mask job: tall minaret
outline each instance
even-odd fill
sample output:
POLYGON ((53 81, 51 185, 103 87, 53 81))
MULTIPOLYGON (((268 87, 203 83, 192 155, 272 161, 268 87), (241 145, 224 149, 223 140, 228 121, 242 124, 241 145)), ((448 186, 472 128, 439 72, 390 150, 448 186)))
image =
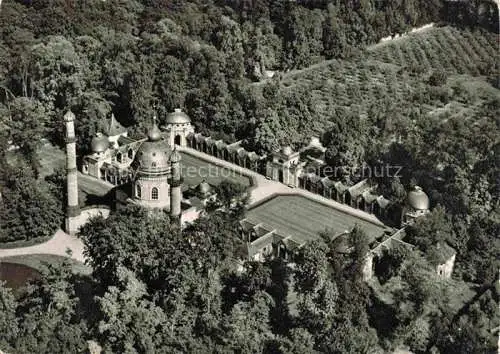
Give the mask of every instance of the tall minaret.
POLYGON ((172 221, 176 220, 175 221, 180 224, 181 220, 181 207, 182 193, 181 189, 182 185, 181 166, 180 167, 181 156, 175 147, 170 157, 171 169, 170 194, 170 214, 172 221))
POLYGON ((78 187, 77 176, 76 153, 76 142, 74 124, 75 116, 70 110, 65 114, 64 118, 66 126, 66 152, 67 162, 66 166, 67 170, 67 206, 65 224, 65 231, 69 234, 74 235, 78 230, 78 223, 80 212, 78 200, 78 187))

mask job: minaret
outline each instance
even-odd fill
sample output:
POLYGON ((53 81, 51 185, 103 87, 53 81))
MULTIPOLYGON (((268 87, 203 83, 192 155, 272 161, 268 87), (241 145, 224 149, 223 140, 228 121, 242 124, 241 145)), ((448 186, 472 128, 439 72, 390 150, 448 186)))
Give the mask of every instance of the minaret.
POLYGON ((180 161, 181 161, 181 156, 175 147, 170 157, 171 169, 170 194, 170 214, 172 221, 176 220, 175 221, 180 224, 181 220, 181 210, 182 190, 181 192, 182 181, 180 161))
POLYGON ((74 124, 75 116, 70 110, 65 114, 64 118, 66 126, 66 148, 67 166, 66 164, 67 172, 67 206, 65 224, 65 231, 69 234, 74 235, 78 230, 78 221, 80 213, 78 198, 77 165, 76 167, 76 142, 74 124))

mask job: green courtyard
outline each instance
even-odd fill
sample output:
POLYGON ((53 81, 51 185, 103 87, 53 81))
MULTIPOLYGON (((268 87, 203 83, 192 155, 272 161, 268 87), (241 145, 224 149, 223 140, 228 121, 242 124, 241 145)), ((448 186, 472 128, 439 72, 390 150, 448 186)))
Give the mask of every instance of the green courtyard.
POLYGON ((362 228, 370 237, 370 241, 384 233, 385 228, 376 224, 357 217, 334 208, 299 195, 278 195, 250 209, 247 214, 247 219, 253 222, 257 223, 261 222, 274 228, 280 233, 287 235, 293 235, 295 239, 306 241, 317 239, 319 233, 327 229, 333 231, 334 234, 339 234, 352 229, 356 224, 362 228))
POLYGON ((199 158, 183 152, 181 152, 182 160, 181 159, 182 175, 184 179, 184 184, 187 186, 197 185, 205 179, 210 185, 217 185, 222 181, 226 179, 236 182, 248 187, 250 186, 250 178, 224 167, 220 167, 212 163, 206 161, 199 158))

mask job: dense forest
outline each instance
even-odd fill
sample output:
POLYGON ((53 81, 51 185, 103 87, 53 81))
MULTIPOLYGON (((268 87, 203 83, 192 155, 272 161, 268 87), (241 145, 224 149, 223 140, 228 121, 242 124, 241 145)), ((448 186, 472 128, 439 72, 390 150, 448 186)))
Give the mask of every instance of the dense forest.
POLYGON ((0 11, 0 241, 29 240, 50 236, 62 223, 64 179, 60 172, 40 179, 37 151, 43 138, 63 146, 62 114, 70 108, 76 115, 79 153, 88 151, 91 137, 102 128, 111 112, 135 135, 142 135, 155 112, 161 121, 173 108, 182 107, 191 117, 199 132, 230 141, 243 139, 248 148, 266 153, 288 143, 296 148, 313 134, 321 135, 329 165, 353 168, 390 164, 404 167, 400 178, 378 180, 380 192, 392 200, 403 200, 410 185, 419 184, 429 193, 434 211, 408 230, 409 241, 422 253, 390 255, 388 270, 400 283, 385 304, 361 278, 361 261, 367 249, 362 230, 354 230, 347 241, 354 252, 345 255, 328 237, 302 248, 294 270, 277 260, 246 265, 246 273, 237 274, 231 261, 241 253, 236 220, 243 210, 213 211, 182 232, 169 227, 167 215, 151 221, 139 208, 89 223, 81 233, 94 272, 90 277, 72 274, 70 264, 52 267, 20 297, 0 284, 0 350, 16 353, 84 353, 93 340, 109 353, 222 353, 371 353, 407 348, 418 353, 487 353, 496 348, 491 323, 498 323, 498 290, 495 286, 500 256, 499 162, 500 100, 498 88, 498 51, 494 50, 499 13, 493 2, 446 2, 439 0, 374 1, 202 0, 84 0, 2 1, 0 11), (411 42, 414 50, 398 45, 371 49, 379 40, 431 22, 449 27, 431 39, 441 51, 419 54, 428 43, 411 42), (426 252, 441 241, 458 251, 453 283, 440 283, 432 272, 426 252), (451 305, 459 290, 453 285, 468 283, 477 295, 459 311, 451 305), (11 145, 20 147, 15 165, 8 159, 11 145), (386 83, 383 87, 374 85, 381 73, 386 83), (481 52, 468 61, 457 56, 457 51, 465 57, 481 52), (267 78, 267 71, 277 72, 273 78, 267 78), (464 41, 453 41, 454 34, 464 41))

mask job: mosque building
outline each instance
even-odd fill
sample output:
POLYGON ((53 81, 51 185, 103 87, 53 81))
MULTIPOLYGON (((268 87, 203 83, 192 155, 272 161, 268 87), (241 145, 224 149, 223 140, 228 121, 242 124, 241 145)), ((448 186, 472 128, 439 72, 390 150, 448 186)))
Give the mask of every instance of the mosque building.
MULTIPOLYGON (((84 174, 114 185, 115 209, 131 204, 154 210, 163 210, 169 213, 171 220, 181 225, 195 220, 206 212, 206 207, 217 198, 214 188, 205 180, 194 186, 184 185, 181 170, 182 156, 177 147, 185 149, 191 148, 260 174, 294 188, 301 188, 383 219, 392 203, 377 193, 376 187, 367 178, 353 185, 345 185, 340 181, 336 181, 323 173, 325 149, 317 138, 313 137, 307 146, 296 152, 288 146, 267 156, 260 156, 243 148, 240 142, 229 144, 195 133, 189 116, 179 109, 166 116, 165 126, 158 127, 155 116, 145 138, 137 139, 128 138, 127 131, 112 115, 106 129, 91 140, 91 153, 83 157, 81 170, 84 174)), ((247 259, 260 260, 274 256, 291 259, 297 250, 305 244, 303 237, 271 224, 249 218, 240 221, 242 237, 246 240, 248 246, 247 259)), ((66 131, 68 204, 67 208, 66 231, 74 235, 82 221, 78 204, 78 189, 74 121, 74 115, 70 111, 65 115, 66 131)), ((429 198, 420 187, 415 187, 408 195, 402 213, 401 227, 408 225, 429 212, 429 198)), ((404 232, 397 232, 386 239, 380 227, 379 238, 375 238, 364 271, 366 279, 370 279, 373 272, 373 262, 382 255, 378 250, 388 249, 401 242, 404 232)), ((436 270, 441 277, 450 277, 453 266, 453 251, 443 244, 436 251, 440 256, 435 258, 436 270)), ((346 214, 341 224, 356 219, 359 224, 362 220, 346 214)))
MULTIPOLYGON (((176 147, 186 145, 187 136, 194 133, 190 118, 181 109, 177 109, 166 117, 166 125, 162 130, 158 127, 155 116, 146 137, 141 139, 132 139, 127 136, 127 130, 112 115, 109 123, 103 134, 98 132, 91 142, 91 153, 82 158, 82 173, 115 185, 115 207, 119 208, 129 204, 139 205, 146 208, 164 210, 169 212, 171 218, 182 223, 192 221, 201 215, 208 200, 212 200, 216 196, 213 188, 204 181, 198 186, 190 186, 189 191, 203 190, 203 193, 188 193, 188 198, 183 198, 183 182, 181 170, 182 157, 176 147)), ((76 172, 76 154, 72 154, 72 145, 67 145, 68 159, 71 163, 68 167, 68 177, 71 170, 76 172)), ((67 134, 72 133, 74 145, 74 133, 73 120, 67 124, 67 134)), ((77 184, 73 183, 67 190, 77 190, 77 184)), ((66 228, 71 233, 75 233, 76 227, 66 228)), ((74 117, 71 112, 66 117, 74 117)))

